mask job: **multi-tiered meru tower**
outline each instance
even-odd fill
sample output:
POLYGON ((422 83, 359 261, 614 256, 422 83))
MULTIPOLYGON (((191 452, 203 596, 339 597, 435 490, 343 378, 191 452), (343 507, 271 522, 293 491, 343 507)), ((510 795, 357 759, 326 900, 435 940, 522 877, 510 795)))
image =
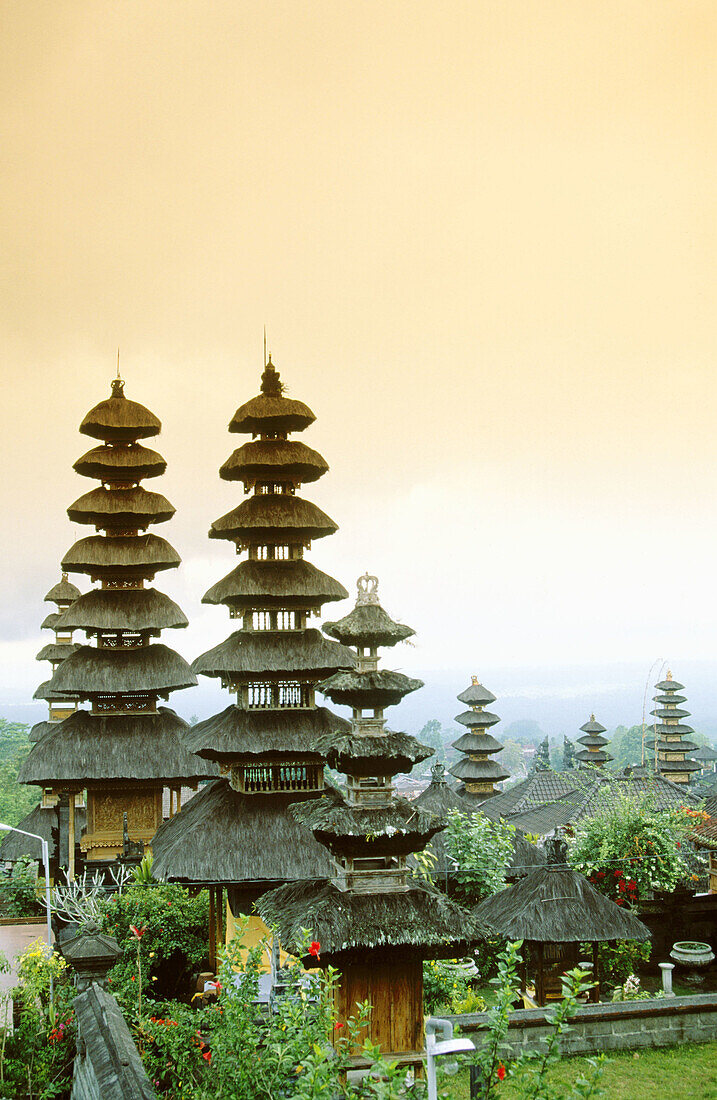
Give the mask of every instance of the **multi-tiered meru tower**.
POLYGON ((466 754, 459 762, 449 769, 450 773, 462 782, 458 792, 467 802, 477 804, 497 794, 495 784, 509 777, 509 773, 491 757, 502 750, 504 746, 486 731, 501 720, 498 716, 484 709, 497 698, 473 676, 471 685, 456 697, 470 708, 456 716, 455 720, 467 728, 467 732, 453 743, 453 747, 466 754))
MULTIPOLYGON (((53 586, 44 598, 45 602, 55 603, 57 611, 48 615, 42 623, 42 629, 53 629, 55 637, 54 642, 45 644, 35 657, 39 661, 46 660, 50 662, 53 676, 60 663, 73 653, 78 648, 73 639, 73 632, 65 628, 58 628, 58 622, 62 615, 81 594, 79 589, 68 580, 68 574, 63 572, 59 583, 53 586)), ((50 681, 45 681, 38 688, 33 697, 45 699, 49 708, 48 723, 62 721, 77 709, 77 700, 66 696, 59 696, 49 688, 50 681)), ((36 740, 46 732, 46 723, 42 723, 33 728, 31 740, 36 740)))
POLYGON ((324 758, 316 744, 323 733, 348 727, 348 723, 315 703, 315 684, 340 669, 353 668, 354 654, 308 625, 326 602, 347 598, 344 587, 303 558, 313 540, 334 534, 338 526, 315 505, 295 494, 300 487, 321 477, 329 467, 317 452, 287 436, 305 430, 316 418, 304 403, 288 398, 270 356, 262 375, 260 394, 236 410, 228 430, 254 437, 234 452, 219 471, 223 480, 243 482, 247 500, 212 524, 209 537, 234 542, 237 553, 246 555, 237 567, 204 595, 204 602, 226 606, 242 628, 193 663, 194 671, 217 679, 238 698, 230 707, 193 727, 185 743, 203 758, 218 762, 225 777, 211 784, 160 830, 153 843, 155 873, 164 877, 227 886, 233 913, 250 913, 253 901, 268 889, 293 878, 326 879, 332 870, 324 850, 288 810, 290 803, 324 794, 324 758))
MULTIPOLYGON (((371 1001, 370 1035, 385 1051, 413 1062, 423 1047, 422 960, 459 954, 480 936, 472 915, 443 896, 428 891, 409 875, 405 857, 421 850, 447 822, 395 794, 392 778, 430 756, 433 750, 408 735, 385 730, 384 710, 423 685, 419 680, 378 668, 378 647, 394 646, 414 631, 393 621, 378 603, 376 578, 366 575, 358 580, 359 595, 355 609, 340 621, 325 624, 324 631, 340 642, 357 648, 356 671, 335 674, 318 687, 336 703, 350 706, 354 712, 350 731, 329 734, 320 742, 330 765, 347 774, 347 798, 325 798, 293 809, 333 856, 333 880, 328 883, 306 882, 285 886, 261 898, 257 906, 264 920, 279 927, 283 948, 301 955, 304 928, 320 943, 320 965, 334 964, 341 970, 337 1004, 340 1023, 357 1014, 357 1002, 371 1001)), ((316 965, 316 959, 305 957, 307 965, 316 965)))
POLYGON ((699 747, 693 742, 684 738, 695 732, 692 727, 683 723, 682 719, 690 716, 690 713, 679 706, 686 701, 686 696, 679 694, 684 686, 673 679, 672 672, 668 671, 665 680, 658 682, 655 686, 658 692, 653 698, 658 707, 650 712, 657 720, 654 726, 656 758, 656 770, 672 781, 679 784, 690 784, 692 773, 700 771, 700 765, 686 755, 699 747))
POLYGON ((597 721, 594 714, 590 714, 590 719, 579 728, 585 735, 578 739, 578 743, 586 747, 575 753, 575 758, 580 761, 582 765, 600 767, 612 760, 612 756, 605 751, 604 747, 610 742, 603 736, 606 732, 606 728, 597 721))
POLYGON ((165 459, 138 441, 158 434, 162 424, 147 408, 126 398, 120 377, 112 383, 112 395, 86 414, 79 431, 102 442, 75 462, 76 473, 101 481, 101 486, 81 496, 68 510, 70 520, 95 527, 98 533, 75 543, 62 562, 67 572, 88 574, 99 586, 80 596, 59 613, 53 627, 66 635, 80 629, 97 644, 80 646, 57 667, 47 689, 56 697, 88 701, 90 709, 72 713, 37 742, 23 766, 19 781, 60 788, 70 794, 69 852, 75 848, 74 798, 87 789, 87 827, 80 846, 89 864, 113 861, 123 850, 123 817, 126 813, 130 841, 147 845, 162 821, 163 787, 177 788, 216 773, 184 747, 181 737, 188 725, 170 709, 157 706, 170 692, 197 684, 188 663, 169 647, 151 642, 164 629, 188 625, 180 608, 162 592, 144 586, 158 571, 179 565, 178 553, 163 539, 145 532, 150 525, 171 519, 174 509, 164 496, 141 488, 140 481, 164 473, 165 459))

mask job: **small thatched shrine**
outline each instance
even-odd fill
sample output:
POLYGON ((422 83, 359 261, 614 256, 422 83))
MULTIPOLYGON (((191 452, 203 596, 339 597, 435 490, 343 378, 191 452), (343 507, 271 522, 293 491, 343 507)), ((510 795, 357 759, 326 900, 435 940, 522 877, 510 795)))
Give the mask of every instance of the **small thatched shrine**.
MULTIPOLYGON (((355 664, 353 653, 310 626, 311 615, 318 615, 323 604, 348 597, 344 587, 304 558, 313 540, 334 534, 338 526, 314 504, 296 495, 298 488, 323 476, 329 468, 320 454, 288 435, 305 430, 316 418, 304 403, 287 397, 270 356, 262 375, 260 393, 236 410, 228 431, 252 436, 219 469, 222 480, 242 483, 247 499, 212 524, 208 537, 230 542, 244 556, 237 567, 206 592, 202 602, 224 606, 241 628, 193 662, 193 671, 219 680, 237 699, 226 709, 193 727, 185 741, 199 757, 218 765, 224 777, 206 786, 180 814, 162 827, 153 841, 154 873, 161 877, 206 884, 219 890, 226 884, 233 914, 250 914, 255 899, 267 890, 294 879, 328 880, 332 870, 326 851, 287 808, 301 798, 312 804, 325 793, 323 752, 317 747, 322 734, 349 729, 347 722, 316 703, 316 682, 355 664)), ((267 929, 255 918, 248 937, 266 935, 267 929)))
POLYGON ((396 794, 392 779, 433 753, 413 737, 385 729, 384 709, 423 685, 420 680, 378 668, 378 647, 392 647, 415 632, 391 619, 378 602, 376 578, 367 574, 358 580, 359 595, 354 611, 337 622, 326 623, 323 630, 342 644, 356 647, 356 670, 338 673, 318 686, 335 702, 351 706, 353 713, 350 731, 336 730, 320 740, 329 764, 347 775, 346 798, 324 798, 294 807, 294 811, 332 855, 333 878, 327 885, 310 881, 286 885, 260 899, 257 906, 265 922, 278 925, 283 948, 300 955, 304 928, 321 944, 319 965, 333 964, 341 970, 337 1005, 340 1023, 357 1012, 357 1003, 369 1000, 373 1006, 369 1034, 389 1058, 400 1057, 410 1062, 418 1060, 423 1047, 423 959, 456 956, 481 937, 483 925, 444 895, 429 891, 410 878, 406 856, 422 849, 446 821, 396 794))
MULTIPOLYGON (((509 939, 524 941, 522 985, 525 992, 529 972, 534 971, 536 1001, 541 1005, 562 995, 562 974, 577 965, 582 956, 580 944, 592 943, 593 977, 599 983, 597 942, 621 940, 648 940, 650 931, 637 917, 597 891, 582 874, 570 868, 566 861, 566 843, 558 835, 546 843, 548 864, 504 890, 482 901, 474 910, 477 917, 493 927, 496 933, 509 939)), ((591 999, 596 1002, 599 997, 599 984, 591 992, 591 999)))
POLYGON ((575 758, 585 766, 601 767, 614 758, 603 749, 610 742, 603 736, 607 729, 595 719, 595 715, 591 714, 589 720, 580 727, 584 735, 577 741, 586 747, 575 753, 575 758))
POLYGON ((156 705, 172 691, 196 685, 196 678, 185 661, 173 649, 151 642, 164 629, 188 625, 180 608, 164 594, 144 585, 161 569, 176 567, 180 558, 167 542, 145 532, 150 525, 168 520, 175 510, 162 495, 144 490, 139 482, 164 473, 165 459, 138 441, 159 433, 162 424, 147 408, 126 398, 122 378, 113 380, 111 397, 95 406, 83 420, 79 431, 101 442, 75 462, 76 473, 101 481, 101 486, 83 495, 67 509, 71 520, 94 527, 98 533, 74 544, 62 563, 67 572, 87 574, 99 586, 82 595, 72 586, 59 585, 54 595, 71 596, 52 623, 60 638, 81 630, 96 643, 77 647, 57 665, 42 698, 88 701, 89 710, 70 709, 62 722, 48 728, 37 741, 20 771, 20 781, 63 790, 69 795, 68 846, 72 855, 77 831, 74 800, 87 789, 87 826, 79 844, 88 864, 104 865, 124 852, 123 817, 126 813, 130 839, 136 847, 148 844, 162 820, 162 788, 178 789, 213 774, 212 767, 189 752, 181 742, 188 725, 171 710, 156 705))
POLYGON ((487 730, 500 721, 498 716, 484 709, 497 698, 479 682, 477 677, 473 675, 471 685, 456 698, 460 701, 469 707, 454 719, 467 728, 467 732, 453 743, 453 747, 466 755, 448 771, 462 783, 457 792, 467 802, 476 804, 482 802, 498 793, 495 784, 509 777, 509 773, 492 757, 504 748, 487 730))
POLYGON ((654 685, 659 693, 652 698, 657 705, 650 713, 655 717, 653 746, 655 751, 655 769, 677 784, 690 784, 693 773, 700 771, 700 764, 687 755, 698 748, 697 744, 687 739, 694 731, 692 727, 681 720, 691 715, 679 705, 686 701, 686 696, 679 694, 685 687, 673 679, 672 672, 668 671, 665 680, 654 685))

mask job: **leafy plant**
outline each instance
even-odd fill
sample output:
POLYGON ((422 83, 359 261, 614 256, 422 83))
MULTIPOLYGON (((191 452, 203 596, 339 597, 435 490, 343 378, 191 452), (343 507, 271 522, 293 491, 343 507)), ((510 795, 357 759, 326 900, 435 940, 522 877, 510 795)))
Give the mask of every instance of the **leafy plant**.
POLYGON ((18 917, 33 916, 39 913, 41 908, 37 898, 37 862, 28 856, 23 856, 14 863, 8 876, 0 878, 0 916, 7 917, 18 917))
POLYGON ((448 810, 448 825, 444 833, 446 850, 449 862, 454 869, 453 878, 457 895, 469 902, 475 902, 504 888, 506 884, 505 875, 512 858, 515 827, 501 820, 493 822, 481 814, 465 814, 457 810, 448 810))

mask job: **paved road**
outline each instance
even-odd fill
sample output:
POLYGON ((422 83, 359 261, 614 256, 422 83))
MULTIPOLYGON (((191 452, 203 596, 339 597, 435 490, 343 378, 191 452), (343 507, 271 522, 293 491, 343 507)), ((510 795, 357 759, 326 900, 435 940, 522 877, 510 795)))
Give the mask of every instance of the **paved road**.
POLYGON ((10 973, 0 973, 0 993, 5 991, 17 984, 16 964, 18 958, 27 947, 31 943, 39 938, 44 942, 46 937, 46 921, 41 921, 33 924, 13 925, 0 925, 0 949, 10 963, 12 968, 10 973))

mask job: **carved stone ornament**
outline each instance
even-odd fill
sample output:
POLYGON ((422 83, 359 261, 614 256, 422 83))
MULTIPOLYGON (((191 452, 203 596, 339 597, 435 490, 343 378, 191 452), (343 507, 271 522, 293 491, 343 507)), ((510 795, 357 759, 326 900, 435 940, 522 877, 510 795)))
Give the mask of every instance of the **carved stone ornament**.
POLYGON ((372 604, 373 605, 379 605, 378 590, 378 577, 366 573, 357 579, 357 584, 358 594, 356 602, 356 606, 372 604))

